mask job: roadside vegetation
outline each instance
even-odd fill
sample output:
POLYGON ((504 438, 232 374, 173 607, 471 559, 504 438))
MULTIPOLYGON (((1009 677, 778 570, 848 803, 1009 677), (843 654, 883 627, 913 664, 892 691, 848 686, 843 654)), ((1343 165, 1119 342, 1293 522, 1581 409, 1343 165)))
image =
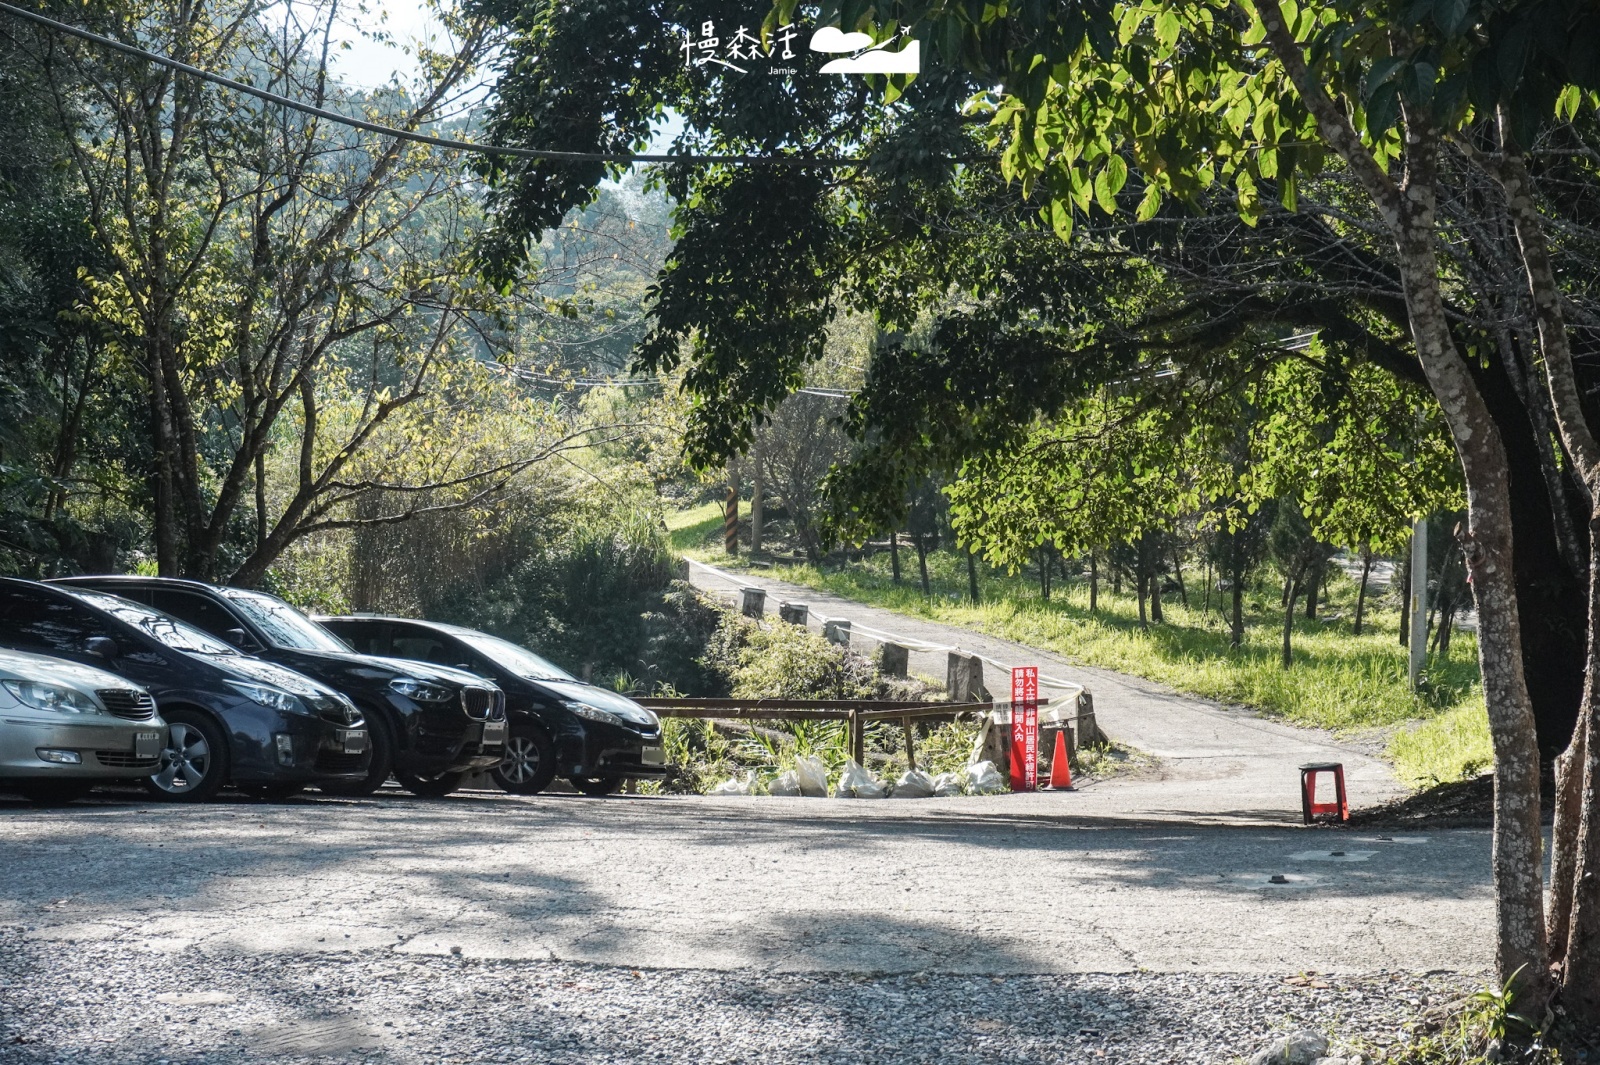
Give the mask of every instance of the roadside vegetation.
MULTIPOLYGON (((941 550, 928 553, 930 595, 907 573, 896 583, 887 551, 822 564, 796 563, 761 572, 862 602, 1047 649, 1081 663, 1145 677, 1185 692, 1251 707, 1300 725, 1371 736, 1384 744, 1402 779, 1413 787, 1457 780, 1484 772, 1492 762, 1472 633, 1456 633, 1445 652, 1430 657, 1422 692, 1408 690, 1405 652, 1398 639, 1399 612, 1391 597, 1369 595, 1360 636, 1352 631, 1357 584, 1335 569, 1329 578, 1316 620, 1297 617, 1293 636, 1294 662, 1288 670, 1281 663, 1281 585, 1265 574, 1244 596, 1246 639, 1238 650, 1231 648, 1228 619, 1220 613, 1224 598, 1213 590, 1208 610, 1200 572, 1188 574, 1190 605, 1172 601, 1163 606, 1164 622, 1141 627, 1134 595, 1115 592, 1104 578, 1091 613, 1087 580, 1076 575, 1053 584, 1050 600, 1041 596, 1036 575, 981 570, 979 603, 972 603, 964 553, 941 550)), ((720 554, 721 512, 692 555, 722 568, 749 569, 748 560, 720 554)), ((708 524, 692 511, 675 516, 680 541, 708 524)))

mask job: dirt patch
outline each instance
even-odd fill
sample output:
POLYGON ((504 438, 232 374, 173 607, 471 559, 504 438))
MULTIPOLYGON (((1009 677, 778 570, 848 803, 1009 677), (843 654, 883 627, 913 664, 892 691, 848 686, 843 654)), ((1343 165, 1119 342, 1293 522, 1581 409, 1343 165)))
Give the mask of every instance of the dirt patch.
MULTIPOLYGON (((1352 811, 1349 827, 1415 829, 1492 826, 1494 787, 1492 774, 1485 774, 1468 780, 1441 784, 1389 803, 1352 811)), ((1547 768, 1541 787, 1541 818, 1548 824, 1553 812, 1554 780, 1547 768)))
POLYGON ((1349 826, 1362 828, 1383 827, 1426 828, 1453 827, 1486 827, 1492 824, 1493 810, 1493 776, 1488 774, 1468 780, 1437 785, 1401 799, 1380 805, 1352 811, 1349 826))

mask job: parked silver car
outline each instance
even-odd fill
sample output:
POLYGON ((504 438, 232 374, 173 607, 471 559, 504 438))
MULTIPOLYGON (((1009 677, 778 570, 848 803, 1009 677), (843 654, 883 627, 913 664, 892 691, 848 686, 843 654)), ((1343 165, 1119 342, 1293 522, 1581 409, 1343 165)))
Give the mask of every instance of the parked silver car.
POLYGON ((157 713, 153 697, 144 689, 111 673, 70 661, 0 648, 0 789, 17 792, 37 801, 69 801, 88 793, 96 784, 117 780, 147 778, 157 767, 168 738, 168 727, 157 713))

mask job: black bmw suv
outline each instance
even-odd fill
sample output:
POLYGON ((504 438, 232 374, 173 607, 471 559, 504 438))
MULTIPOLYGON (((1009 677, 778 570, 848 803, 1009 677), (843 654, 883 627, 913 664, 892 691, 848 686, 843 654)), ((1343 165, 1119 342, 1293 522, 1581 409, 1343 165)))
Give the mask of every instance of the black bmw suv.
POLYGON ((446 624, 387 617, 356 616, 319 619, 326 627, 360 650, 370 654, 426 658, 430 661, 446 662, 493 679, 506 693, 511 730, 504 762, 491 774, 505 790, 525 795, 540 791, 557 775, 564 776, 584 794, 603 795, 614 791, 625 779, 658 779, 672 771, 665 763, 660 723, 656 715, 626 697, 579 680, 525 648, 477 630, 446 624))
POLYGON ((265 593, 186 580, 129 576, 67 577, 51 583, 79 588, 92 588, 150 605, 221 639, 244 652, 288 667, 347 695, 364 713, 371 734, 372 758, 367 774, 359 780, 333 783, 322 790, 341 795, 371 795, 392 773, 404 787, 418 795, 439 797, 456 789, 467 772, 499 765, 506 734, 505 695, 489 680, 439 664, 358 654, 338 638, 277 597, 265 593))
POLYGON ((70 589, 0 577, 0 645, 95 666, 142 685, 153 695, 155 706, 122 705, 111 709, 125 718, 153 717, 157 708, 168 725, 168 748, 147 758, 148 765, 130 759, 125 767, 150 769, 147 786, 160 799, 206 802, 228 783, 261 797, 282 798, 309 784, 325 787, 364 779, 370 758, 366 725, 351 700, 284 667, 244 656, 232 647, 149 607, 87 589, 70 589))

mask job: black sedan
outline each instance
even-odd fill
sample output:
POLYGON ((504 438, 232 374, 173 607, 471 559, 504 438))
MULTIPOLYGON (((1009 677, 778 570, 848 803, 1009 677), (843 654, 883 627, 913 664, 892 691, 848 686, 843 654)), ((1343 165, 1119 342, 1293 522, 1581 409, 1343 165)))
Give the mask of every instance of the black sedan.
POLYGON ((342 795, 372 794, 392 774, 414 794, 438 798, 456 789, 467 772, 499 765, 506 736, 505 696, 492 682, 437 662, 396 660, 355 653, 347 644, 282 600, 262 592, 177 579, 128 576, 68 577, 51 583, 76 587, 90 587, 143 603, 185 621, 251 655, 284 665, 348 696, 361 709, 368 722, 373 751, 368 773, 360 780, 334 783, 323 790, 342 795))
POLYGON ((564 776, 584 794, 601 795, 615 791, 625 779, 662 778, 671 771, 664 761, 660 723, 655 714, 624 696, 581 681, 523 647, 473 629, 445 624, 386 617, 355 616, 320 619, 325 626, 367 654, 419 657, 449 663, 493 679, 506 693, 511 729, 505 760, 492 774, 505 790, 523 795, 540 791, 557 775, 564 776))
POLYGON ((359 711, 347 698, 288 669, 241 655, 237 650, 173 618, 136 603, 87 590, 74 590, 0 577, 0 646, 58 657, 105 670, 147 688, 170 729, 167 749, 149 760, 148 788, 160 798, 185 801, 209 801, 228 782, 262 797, 283 797, 303 787, 363 779, 370 759, 367 728, 359 711))

